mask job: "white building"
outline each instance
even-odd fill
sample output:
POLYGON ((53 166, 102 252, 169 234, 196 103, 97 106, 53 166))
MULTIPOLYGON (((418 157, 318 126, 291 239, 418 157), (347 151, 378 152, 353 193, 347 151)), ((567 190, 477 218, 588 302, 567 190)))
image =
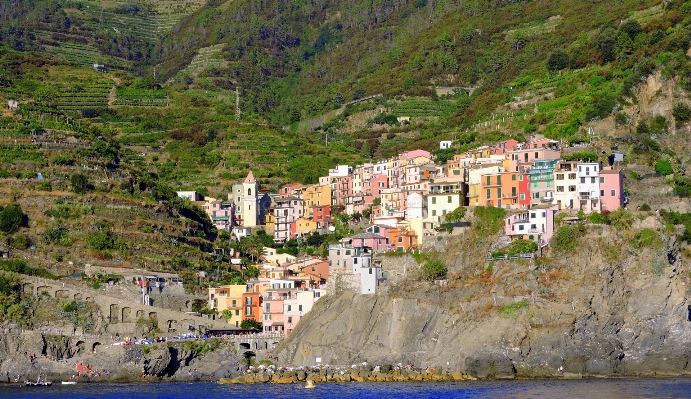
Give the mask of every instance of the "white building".
POLYGON ((452 141, 450 140, 443 140, 445 141, 440 141, 440 149, 442 150, 451 148, 452 144, 452 141))
POLYGON ((578 162, 577 178, 578 180, 577 187, 579 203, 579 209, 585 212, 600 211, 601 207, 600 198, 599 173, 602 166, 598 163, 588 162, 578 162))

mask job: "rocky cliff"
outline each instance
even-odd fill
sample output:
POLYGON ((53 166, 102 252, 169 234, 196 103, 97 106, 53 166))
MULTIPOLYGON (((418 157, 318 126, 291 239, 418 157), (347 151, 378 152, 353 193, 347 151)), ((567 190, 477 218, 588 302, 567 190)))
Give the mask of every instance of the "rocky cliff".
POLYGON ((232 347, 222 340, 164 342, 147 345, 109 345, 92 338, 60 336, 30 331, 26 332, 0 334, 0 383, 37 379, 39 374, 45 375, 49 381, 65 381, 81 374, 77 381, 102 382, 119 382, 168 380, 181 381, 214 381, 224 377, 237 376, 245 367, 243 360, 232 347))
MULTIPOLYGON (((384 287, 378 295, 359 295, 349 292, 321 300, 280 347, 280 358, 285 364, 309 365, 321 362, 332 365, 369 364, 412 364, 416 367, 439 367, 477 377, 544 377, 560 375, 559 371, 597 376, 674 375, 688 374, 691 343, 691 312, 688 300, 690 279, 683 266, 675 236, 665 234, 659 221, 652 216, 635 222, 633 229, 623 230, 608 226, 591 226, 580 239, 578 249, 570 255, 553 254, 535 261, 484 263, 480 260, 455 265, 454 274, 446 286, 435 286, 425 282, 407 281, 384 287), (640 230, 646 227, 658 234, 653 242, 640 243, 640 230)), ((463 260, 463 241, 450 247, 449 254, 463 260)))

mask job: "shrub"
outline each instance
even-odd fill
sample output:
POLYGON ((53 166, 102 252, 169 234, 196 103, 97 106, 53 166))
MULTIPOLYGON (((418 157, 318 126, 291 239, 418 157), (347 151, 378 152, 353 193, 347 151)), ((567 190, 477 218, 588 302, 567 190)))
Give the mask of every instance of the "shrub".
POLYGON ((587 219, 589 223, 596 224, 603 224, 607 223, 607 217, 603 214, 596 212, 591 212, 593 213, 589 214, 587 219))
POLYGON ((463 218, 466 214, 467 210, 465 207, 461 206, 446 215, 446 221, 451 222, 457 222, 463 219, 463 218))
POLYGON ((661 159, 656 162, 654 166, 655 172, 660 174, 664 176, 670 175, 674 173, 673 169, 669 160, 665 159, 661 159))
POLYGON ((648 228, 645 228, 640 231, 636 233, 633 244, 637 248, 641 248, 649 246, 657 247, 661 242, 659 235, 656 231, 648 228))
POLYGON ((576 249, 578 244, 577 240, 579 236, 579 232, 575 226, 561 226, 555 233, 551 239, 550 244, 556 253, 561 254, 571 253, 576 249))
POLYGON ((608 217, 611 224, 614 228, 621 230, 625 230, 632 226, 633 220, 633 215, 628 212, 622 208, 621 208, 614 211, 610 212, 608 217))
POLYGON ((521 309, 529 306, 529 304, 527 300, 520 300, 522 301, 512 303, 501 307, 498 311, 502 313, 508 314, 521 309))
POLYGON ((651 206, 646 203, 645 203, 641 205, 639 209, 641 211, 651 211, 651 206))
POLYGON ((679 127, 691 119, 691 107, 683 103, 678 103, 673 106, 673 111, 672 113, 674 117, 676 122, 676 126, 679 127))
POLYGON ((428 261, 420 267, 421 278, 425 280, 431 281, 438 278, 442 277, 447 273, 447 268, 444 263, 437 259, 433 259, 428 261))
POLYGON ((505 212, 503 208, 477 206, 474 211, 475 223, 474 227, 479 236, 484 236, 494 234, 502 227, 504 222, 505 212))
POLYGON ((30 239, 27 235, 23 234, 17 234, 12 240, 12 247, 16 249, 23 250, 24 250, 30 247, 31 243, 30 239))
POLYGON ((537 243, 529 240, 517 240, 512 242, 509 246, 507 253, 510 256, 515 256, 520 254, 524 254, 533 253, 537 251, 538 247, 537 243))
POLYGON ((58 243, 62 241, 66 236, 68 231, 66 227, 60 224, 56 224, 46 229, 42 235, 43 242, 48 243, 58 243))

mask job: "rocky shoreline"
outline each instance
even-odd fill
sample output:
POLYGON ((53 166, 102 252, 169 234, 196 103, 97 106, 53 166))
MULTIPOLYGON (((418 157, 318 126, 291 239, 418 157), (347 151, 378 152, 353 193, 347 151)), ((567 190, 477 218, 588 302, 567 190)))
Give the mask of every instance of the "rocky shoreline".
POLYGON ((397 382, 430 381, 440 382, 449 381, 476 380, 476 378, 457 371, 449 372, 445 370, 432 368, 420 369, 409 367, 402 367, 385 364, 381 366, 372 367, 364 365, 345 368, 315 367, 280 368, 268 367, 250 368, 244 375, 234 378, 223 378, 219 379, 219 384, 246 384, 267 383, 286 384, 311 382, 318 383, 332 382, 336 383, 349 382, 397 382))

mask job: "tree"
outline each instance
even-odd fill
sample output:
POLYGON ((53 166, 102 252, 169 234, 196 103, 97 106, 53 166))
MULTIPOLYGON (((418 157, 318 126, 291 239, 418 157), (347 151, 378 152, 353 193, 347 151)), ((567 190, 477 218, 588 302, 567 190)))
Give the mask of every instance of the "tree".
POLYGON ((654 166, 655 170, 655 172, 660 174, 661 175, 666 176, 674 173, 673 169, 669 160, 665 159, 661 159, 656 162, 654 166))
POLYGON ((9 205, 0 211, 0 231, 8 234, 12 234, 18 231, 19 227, 24 224, 25 217, 20 206, 16 204, 11 204, 13 205, 9 205))
POLYGON ((262 327, 262 323, 257 321, 253 319, 244 319, 246 320, 242 320, 240 324, 240 328, 248 330, 257 329, 261 330, 263 326, 262 327))
POLYGON ((564 50, 558 49, 553 52, 550 56, 547 62, 547 66, 550 71, 558 71, 567 67, 569 63, 569 56, 564 50))
POLYGON ((90 188, 90 184, 87 176, 79 173, 70 175, 70 184, 71 182, 73 192, 79 194, 83 194, 87 192, 90 188))

